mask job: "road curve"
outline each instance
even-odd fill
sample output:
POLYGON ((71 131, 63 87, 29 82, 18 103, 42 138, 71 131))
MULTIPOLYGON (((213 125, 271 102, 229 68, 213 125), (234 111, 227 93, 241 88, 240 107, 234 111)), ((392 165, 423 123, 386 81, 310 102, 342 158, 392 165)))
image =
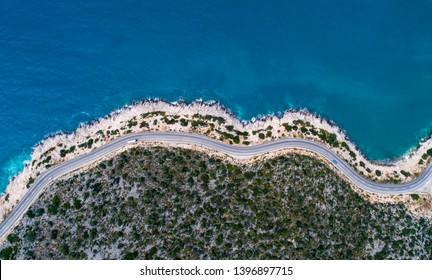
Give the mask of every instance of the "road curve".
POLYGON ((432 175, 432 165, 429 165, 427 169, 416 179, 408 183, 400 184, 385 184, 373 182, 364 178, 351 168, 348 164, 332 151, 322 144, 308 140, 291 138, 281 139, 261 144, 249 146, 232 146, 221 142, 203 135, 177 132, 143 132, 123 136, 82 156, 68 161, 51 168, 39 176, 32 186, 7 217, 0 225, 0 243, 4 240, 8 234, 19 221, 31 205, 49 184, 53 180, 80 168, 84 167, 99 160, 105 156, 135 142, 149 142, 175 144, 191 144, 207 148, 218 151, 233 157, 245 159, 271 152, 287 148, 295 148, 302 149, 314 152, 324 157, 349 179, 353 184, 360 188, 369 192, 381 194, 395 194, 418 193, 426 192, 430 187, 432 175))

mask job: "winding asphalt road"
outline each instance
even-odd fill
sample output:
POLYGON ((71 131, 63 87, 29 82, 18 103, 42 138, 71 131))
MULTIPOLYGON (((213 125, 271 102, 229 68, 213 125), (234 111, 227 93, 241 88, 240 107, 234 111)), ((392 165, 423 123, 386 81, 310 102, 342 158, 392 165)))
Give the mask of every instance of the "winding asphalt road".
POLYGON ((324 157, 340 171, 356 186, 369 192, 381 194, 394 194, 421 193, 432 192, 432 164, 416 179, 408 183, 400 184, 383 184, 370 181, 362 177, 355 171, 343 160, 332 151, 320 143, 302 139, 295 139, 291 138, 281 139, 257 145, 240 147, 238 146, 231 146, 203 135, 175 132, 145 132, 143 133, 130 134, 119 138, 89 153, 51 168, 39 176, 32 186, 4 221, 0 224, 0 242, 2 242, 32 204, 52 181, 62 176, 99 160, 103 157, 112 153, 126 146, 141 142, 167 143, 170 144, 190 144, 215 150, 236 158, 245 159, 271 152, 287 148, 295 148, 302 149, 314 152, 324 157))

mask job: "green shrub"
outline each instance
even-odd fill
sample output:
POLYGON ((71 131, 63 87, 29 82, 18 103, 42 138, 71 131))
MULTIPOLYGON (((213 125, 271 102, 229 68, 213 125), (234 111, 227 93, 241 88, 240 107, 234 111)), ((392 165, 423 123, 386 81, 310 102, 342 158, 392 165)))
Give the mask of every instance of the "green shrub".
POLYGON ((36 216, 38 217, 42 216, 45 212, 46 211, 42 208, 38 208, 36 211, 36 216))
POLYGON ((250 180, 254 178, 255 176, 255 172, 249 171, 244 173, 244 177, 248 180, 250 180))
POLYGON ((7 241, 11 243, 19 242, 20 240, 19 236, 16 234, 10 234, 9 236, 8 234, 7 241))
POLYGON ((293 130, 293 127, 287 124, 288 123, 284 123, 282 124, 284 128, 285 128, 287 132, 289 132, 293 130))
POLYGON ((82 203, 81 200, 77 199, 75 199, 74 202, 74 208, 78 210, 82 207, 82 203))
POLYGON ((138 257, 138 252, 136 251, 132 251, 134 252, 128 252, 124 255, 123 259, 126 260, 132 260, 136 259, 137 255, 138 257))
POLYGON ((9 247, 11 246, 7 247, 0 252, 0 258, 4 260, 12 260, 16 258, 17 250, 17 248, 15 247, 9 247))
POLYGON ((53 240, 57 239, 58 234, 58 230, 54 229, 55 230, 52 230, 50 234, 50 238, 53 240))
POLYGON ((30 231, 27 231, 26 238, 28 241, 32 242, 36 240, 36 232, 32 230, 28 230, 30 231))
POLYGON ((188 126, 189 122, 189 121, 183 118, 181 118, 180 121, 180 125, 184 127, 188 126))

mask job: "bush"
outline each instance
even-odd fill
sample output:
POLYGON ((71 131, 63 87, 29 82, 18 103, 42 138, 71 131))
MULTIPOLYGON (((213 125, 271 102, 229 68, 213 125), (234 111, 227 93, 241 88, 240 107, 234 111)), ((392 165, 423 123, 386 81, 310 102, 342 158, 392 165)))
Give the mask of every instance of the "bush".
POLYGON ((47 210, 48 214, 52 215, 56 215, 58 211, 58 208, 51 204, 49 204, 47 210))
POLYGON ((87 143, 88 148, 91 148, 94 142, 95 141, 91 138, 90 138, 87 143))
POLYGON ((149 124, 145 121, 142 121, 140 125, 140 128, 149 128, 149 124))
POLYGON ((7 241, 11 243, 19 242, 20 240, 19 236, 16 234, 11 234, 7 237, 7 241))
POLYGON ((95 239, 97 237, 98 233, 97 234, 97 229, 93 228, 90 230, 89 238, 90 236, 90 239, 95 239))
POLYGON ((12 260, 16 258, 17 248, 15 247, 7 247, 1 251, 0 254, 0 258, 4 260, 12 260))
POLYGON ((154 257, 157 253, 158 251, 157 247, 152 247, 146 255, 146 259, 149 260, 154 259, 154 257))
POLYGON ((35 181, 36 180, 32 177, 30 177, 26 186, 28 187, 26 188, 30 188, 30 187, 35 181))
POLYGON ((82 206, 82 204, 80 200, 79 199, 75 199, 74 201, 74 205, 75 209, 79 210, 82 206))
POLYGON ((294 130, 292 129, 294 128, 286 123, 281 124, 283 125, 287 132, 290 132, 292 130, 294 130))
POLYGON ((329 144, 334 147, 338 147, 339 145, 336 134, 332 133, 330 133, 327 131, 321 128, 320 133, 318 136, 321 140, 329 144))
POLYGON ((221 234, 219 234, 216 239, 215 241, 218 246, 220 246, 223 242, 223 235, 221 234))
POLYGON ((61 200, 60 202, 60 197, 57 195, 55 195, 52 200, 52 202, 48 207, 48 213, 53 215, 57 214, 59 206, 60 206, 61 200))
POLYGON ((132 251, 134 252, 128 252, 124 255, 123 259, 126 260, 132 260, 136 259, 137 255, 138 257, 138 252, 136 251, 132 251))
POLYGON ((31 209, 27 211, 26 215, 31 219, 35 217, 35 214, 31 209))
POLYGON ((68 255, 69 253, 69 246, 67 244, 63 244, 60 248, 59 252, 60 251, 63 255, 68 255))
POLYGON ((188 120, 181 118, 180 121, 180 125, 185 127, 188 126, 189 122, 188 120))
POLYGON ((246 172, 245 171, 244 176, 247 180, 250 180, 254 178, 255 174, 255 172, 249 171, 250 172, 246 172))
POLYGON ((58 230, 54 229, 55 230, 52 230, 50 234, 50 238, 54 240, 57 238, 58 234, 58 230))
POLYGON ((36 235, 35 231, 34 231, 31 230, 27 232, 26 236, 27 240, 31 242, 35 241, 36 237, 36 235))
POLYGON ((129 128, 133 128, 132 127, 137 125, 138 124, 136 120, 134 119, 136 118, 129 120, 127 125, 129 128))
POLYGON ((350 149, 347 143, 345 142, 341 142, 341 146, 347 150, 348 152, 350 149))
POLYGON ((60 197, 57 195, 55 195, 52 200, 52 204, 56 207, 57 207, 59 206, 61 201, 60 202, 60 197))
POLYGON ((40 217, 41 216, 45 213, 45 210, 42 208, 38 208, 36 211, 36 216, 40 217))

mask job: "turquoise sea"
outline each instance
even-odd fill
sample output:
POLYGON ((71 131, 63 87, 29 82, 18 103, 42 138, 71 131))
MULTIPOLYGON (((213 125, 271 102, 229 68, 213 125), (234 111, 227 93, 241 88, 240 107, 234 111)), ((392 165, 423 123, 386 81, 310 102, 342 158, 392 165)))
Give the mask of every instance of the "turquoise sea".
POLYGON ((74 130, 79 124, 102 116, 132 101, 157 96, 174 102, 180 98, 190 101, 199 98, 219 101, 244 120, 260 114, 274 113, 290 108, 306 108, 336 122, 371 160, 382 160, 400 157, 432 132, 432 0, 367 0, 359 1, 325 0, 255 1, 251 0, 187 1, 74 0, 50 1, 2 0, 0 7, 0 122, 2 129, 0 136, 0 190, 4 190, 9 178, 19 172, 35 144, 51 133, 74 130))

